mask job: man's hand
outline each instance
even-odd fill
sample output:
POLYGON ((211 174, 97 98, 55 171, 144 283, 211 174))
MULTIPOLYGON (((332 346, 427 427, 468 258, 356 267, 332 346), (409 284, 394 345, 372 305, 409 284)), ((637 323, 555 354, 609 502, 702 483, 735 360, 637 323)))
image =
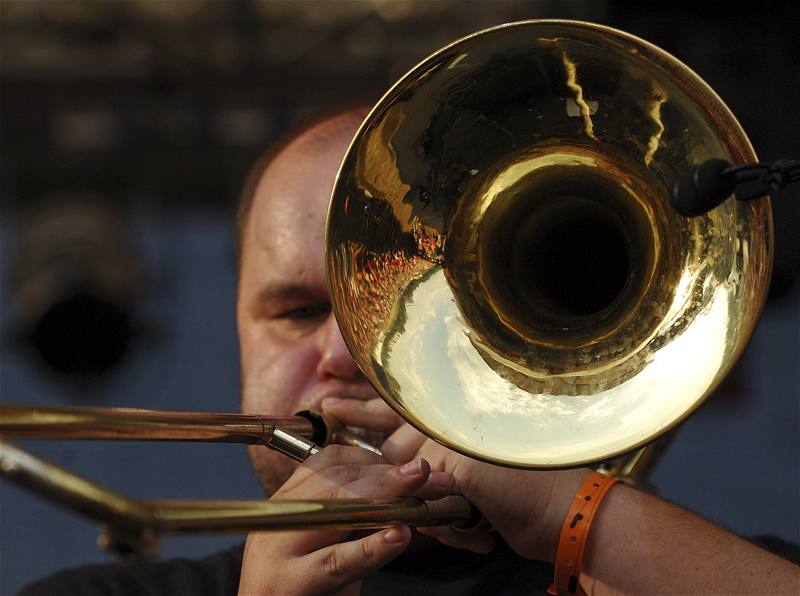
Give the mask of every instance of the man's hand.
MULTIPOLYGON (((246 543, 239 590, 239 594, 357 594, 360 590, 360 580, 398 556, 408 545, 412 533, 406 526, 398 526, 351 540, 350 531, 328 530, 311 530, 250 533, 246 543)), ((377 457, 365 450, 353 447, 329 446, 300 466, 270 500, 323 500, 349 498, 373 499, 403 496, 414 496, 430 500, 438 499, 452 493, 454 481, 451 475, 443 472, 432 472, 427 461, 417 458, 401 466, 380 464, 377 457)))
MULTIPOLYGON (((366 401, 339 399, 323 401, 323 412, 331 415, 344 424, 392 433, 381 447, 384 457, 391 462, 407 461, 415 457, 424 457, 434 470, 454 475, 458 490, 480 510, 493 529, 497 531, 514 550, 523 557, 548 561, 554 560, 562 523, 573 497, 589 470, 575 470, 540 472, 512 469, 485 463, 463 456, 432 441, 406 423, 380 399, 366 401)), ((447 527, 434 528, 420 528, 418 532, 434 537, 451 546, 485 553, 491 550, 494 539, 492 533, 485 531, 459 532, 447 527)))
MULTIPOLYGON (((392 434, 382 446, 383 454, 391 461, 407 457, 413 450, 413 456, 425 458, 434 470, 450 472, 454 477, 459 491, 482 512, 487 521, 519 555, 527 558, 552 562, 555 558, 561 527, 575 493, 590 470, 585 469, 547 472, 513 469, 478 461, 459 454, 423 436, 410 426, 405 425, 392 434)), ((421 533, 432 536, 451 546, 481 551, 474 546, 486 544, 485 534, 455 531, 450 527, 419 529, 421 533)))
MULTIPOLYGON (((595 522, 586 547, 581 585, 588 592, 715 594, 748 593, 798 594, 800 589, 800 568, 686 511, 648 494, 617 484, 603 503, 602 513, 595 522)), ((574 495, 590 471, 586 469, 542 472, 508 469, 464 457, 428 439, 406 424, 401 424, 380 448, 389 461, 405 461, 413 457, 424 457, 434 470, 450 472, 455 478, 459 492, 477 506, 491 525, 517 553, 524 557, 552 562, 555 557, 560 529, 574 495)), ((444 527, 418 530, 453 546, 478 550, 487 543, 484 533, 460 533, 444 527)), ((330 412, 349 425, 345 408, 340 406, 330 412)), ((370 428, 361 410, 361 425, 370 428)), ((380 407, 377 400, 370 408, 377 411, 380 407)))
POLYGON ((325 398, 322 403, 322 409, 325 414, 331 414, 339 422, 345 425, 383 433, 387 436, 406 424, 404 420, 391 409, 382 399, 376 397, 368 400, 349 398, 325 398))

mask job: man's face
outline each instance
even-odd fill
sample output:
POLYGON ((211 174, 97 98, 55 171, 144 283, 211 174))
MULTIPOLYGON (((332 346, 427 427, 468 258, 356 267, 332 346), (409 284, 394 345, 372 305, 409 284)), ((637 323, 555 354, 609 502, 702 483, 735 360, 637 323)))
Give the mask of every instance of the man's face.
MULTIPOLYGON (((326 210, 336 171, 356 127, 331 133, 324 123, 298 137, 271 162, 258 185, 243 239, 237 305, 237 323, 240 341, 243 390, 242 409, 245 414, 288 415, 307 409, 320 410, 320 402, 327 397, 376 398, 375 394, 361 374, 346 348, 330 308, 324 265, 324 231, 326 210)), ((270 495, 282 485, 297 465, 287 457, 261 446, 249 447, 251 460, 262 484, 270 495)))

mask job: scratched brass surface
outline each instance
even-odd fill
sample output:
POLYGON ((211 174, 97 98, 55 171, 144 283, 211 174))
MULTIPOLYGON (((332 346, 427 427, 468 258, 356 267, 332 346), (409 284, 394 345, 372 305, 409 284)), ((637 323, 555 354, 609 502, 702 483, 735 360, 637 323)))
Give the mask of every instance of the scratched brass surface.
POLYGON ((607 459, 647 443, 682 421, 712 392, 742 352, 753 331, 765 299, 772 259, 771 216, 768 199, 742 204, 732 200, 698 219, 683 218, 670 209, 666 198, 676 179, 691 166, 716 156, 738 164, 757 159, 747 137, 721 99, 687 67, 654 45, 613 29, 571 21, 528 21, 494 28, 457 41, 423 61, 392 87, 365 120, 341 167, 329 210, 326 256, 334 310, 346 342, 365 375, 395 410, 426 435, 466 455, 504 465, 535 468, 566 467, 607 459))

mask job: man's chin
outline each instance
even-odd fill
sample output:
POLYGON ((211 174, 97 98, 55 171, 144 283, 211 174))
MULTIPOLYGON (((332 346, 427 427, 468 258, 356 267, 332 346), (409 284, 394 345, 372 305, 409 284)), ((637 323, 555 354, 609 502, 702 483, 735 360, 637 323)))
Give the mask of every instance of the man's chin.
POLYGON ((260 445, 252 445, 247 448, 252 468, 267 497, 270 497, 278 491, 294 472, 300 464, 287 456, 260 445))

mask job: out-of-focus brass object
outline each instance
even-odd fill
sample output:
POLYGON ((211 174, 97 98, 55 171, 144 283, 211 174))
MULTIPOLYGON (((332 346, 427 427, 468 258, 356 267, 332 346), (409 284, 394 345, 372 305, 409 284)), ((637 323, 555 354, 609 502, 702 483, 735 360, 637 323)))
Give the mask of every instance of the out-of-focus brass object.
POLYGON ((652 44, 608 27, 572 21, 528 21, 493 28, 457 41, 421 62, 387 92, 361 126, 340 169, 329 212, 326 253, 333 307, 347 344, 365 375, 394 409, 424 434, 465 455, 503 465, 531 468, 560 468, 607 460, 651 442, 686 418, 713 391, 745 348, 764 302, 771 270, 771 215, 768 199, 747 203, 729 201, 706 215, 691 219, 676 214, 667 201, 674 182, 690 167, 715 156, 736 163, 757 161, 748 139, 722 100, 684 64, 652 44))
POLYGON ((363 529, 386 527, 400 523, 412 523, 417 526, 432 526, 467 522, 474 513, 468 501, 462 497, 452 496, 431 503, 412 497, 377 500, 347 499, 324 501, 232 500, 178 501, 141 501, 104 488, 30 454, 5 441, 0 441, 0 469, 4 476, 72 510, 106 524, 98 542, 104 549, 123 554, 134 553, 141 556, 153 556, 157 553, 158 535, 179 533, 240 532, 255 530, 276 530, 322 528, 363 529))

